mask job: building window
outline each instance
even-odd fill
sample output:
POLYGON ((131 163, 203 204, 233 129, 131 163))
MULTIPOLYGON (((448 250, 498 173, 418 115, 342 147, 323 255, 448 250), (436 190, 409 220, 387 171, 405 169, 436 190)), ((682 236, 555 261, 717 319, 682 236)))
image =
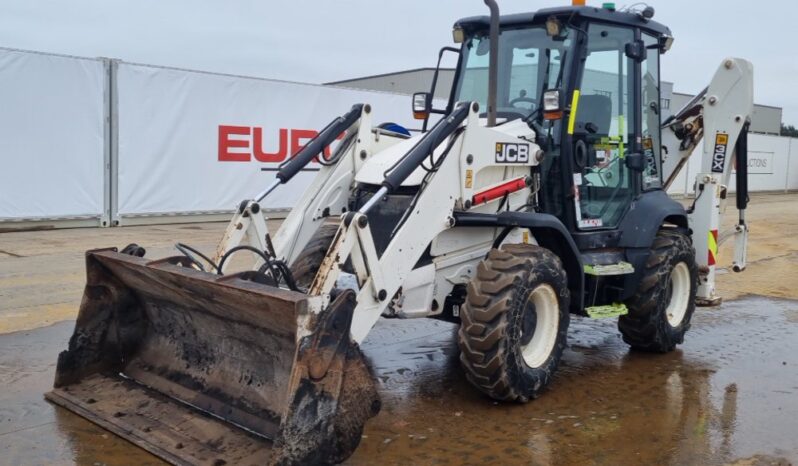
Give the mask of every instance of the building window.
POLYGON ((661 108, 664 109, 670 109, 670 99, 661 99, 661 108))

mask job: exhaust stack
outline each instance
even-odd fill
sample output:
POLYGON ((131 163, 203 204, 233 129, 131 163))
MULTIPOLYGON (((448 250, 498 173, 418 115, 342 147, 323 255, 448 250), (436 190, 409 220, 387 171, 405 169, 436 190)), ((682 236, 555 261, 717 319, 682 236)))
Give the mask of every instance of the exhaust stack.
POLYGON ((498 75, 498 51, 499 29, 499 7, 495 0, 484 0, 484 3, 489 7, 490 13, 490 23, 489 36, 490 46, 488 87, 487 118, 487 123, 488 127, 492 127, 496 125, 496 108, 498 75))

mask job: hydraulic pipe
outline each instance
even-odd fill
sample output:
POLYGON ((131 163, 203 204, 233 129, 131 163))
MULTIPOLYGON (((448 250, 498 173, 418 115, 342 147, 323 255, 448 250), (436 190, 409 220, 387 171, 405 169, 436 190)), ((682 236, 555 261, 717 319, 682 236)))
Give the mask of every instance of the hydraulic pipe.
POLYGON ((499 30, 499 7, 495 0, 484 0, 490 11, 490 18, 489 39, 490 43, 489 58, 488 84, 487 115, 487 126, 492 127, 496 125, 496 119, 497 111, 496 107, 497 103, 498 67, 498 52, 499 30))

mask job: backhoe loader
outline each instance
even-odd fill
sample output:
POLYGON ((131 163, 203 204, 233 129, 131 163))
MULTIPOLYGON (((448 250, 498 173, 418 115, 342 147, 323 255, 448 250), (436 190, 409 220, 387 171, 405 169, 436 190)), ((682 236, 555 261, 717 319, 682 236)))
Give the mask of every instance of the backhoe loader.
POLYGON ((276 171, 275 180, 260 194, 240 204, 213 258, 181 243, 177 256, 150 260, 141 246, 92 250, 86 253, 87 282, 73 336, 58 360, 54 388, 46 397, 174 464, 317 464, 343 461, 356 449, 366 421, 381 409, 376 384, 359 346, 380 318, 434 317, 459 323, 458 342, 463 370, 474 387, 495 400, 525 402, 542 394, 551 384, 566 344, 570 315, 618 319, 619 332, 633 349, 666 353, 684 341, 696 304, 717 304, 714 286, 719 220, 736 163, 738 219, 734 271, 745 269, 747 132, 752 112, 752 64, 739 58, 724 59, 707 89, 676 114, 665 120, 660 102, 659 58, 673 43, 670 29, 652 20, 653 8, 617 10, 613 7, 568 6, 500 17, 495 1, 485 0, 492 14, 458 20, 452 29, 458 56, 455 83, 445 109, 432 108, 431 92, 413 96, 413 112, 424 121, 422 134, 410 135, 395 126, 373 125, 369 104, 358 104, 332 122, 276 171), (259 207, 274 189, 313 164, 318 175, 273 236, 259 207), (703 158, 692 207, 686 209, 665 192, 694 149, 703 158), (235 254, 252 254, 257 260, 251 270, 226 273, 235 254), (328 157, 324 149, 341 137, 328 157))

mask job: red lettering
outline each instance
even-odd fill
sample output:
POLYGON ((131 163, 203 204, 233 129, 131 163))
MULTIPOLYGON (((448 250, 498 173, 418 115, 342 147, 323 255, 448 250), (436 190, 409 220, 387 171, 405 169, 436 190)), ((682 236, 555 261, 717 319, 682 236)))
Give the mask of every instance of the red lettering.
POLYGON ((287 136, 288 130, 284 128, 279 129, 279 148, 277 152, 271 153, 263 151, 263 143, 262 128, 256 126, 253 130, 253 142, 254 156, 259 162, 270 163, 281 162, 287 158, 287 152, 288 138, 287 136))
POLYGON ((250 136, 250 127, 238 126, 220 125, 218 129, 218 161, 245 162, 250 161, 250 152, 230 152, 230 148, 249 148, 249 141, 240 139, 230 139, 231 135, 244 136, 250 136))
MULTIPOLYGON (((283 128, 279 129, 277 152, 269 152, 264 149, 263 127, 255 127, 224 125, 218 125, 218 160, 225 162, 249 162, 253 156, 260 163, 281 163, 289 156, 288 147, 290 138, 290 157, 294 156, 312 139, 318 135, 316 130, 290 129, 283 128), (234 152, 230 149, 246 149, 242 152, 234 152), (246 136, 246 138, 234 138, 234 136, 246 136), (249 135, 252 139, 251 153, 249 135)), ((329 157, 332 149, 328 146, 323 149, 325 156, 329 157)), ((340 140, 344 137, 345 133, 341 133, 335 140, 340 140)), ((319 162, 315 157, 313 162, 319 162)))

